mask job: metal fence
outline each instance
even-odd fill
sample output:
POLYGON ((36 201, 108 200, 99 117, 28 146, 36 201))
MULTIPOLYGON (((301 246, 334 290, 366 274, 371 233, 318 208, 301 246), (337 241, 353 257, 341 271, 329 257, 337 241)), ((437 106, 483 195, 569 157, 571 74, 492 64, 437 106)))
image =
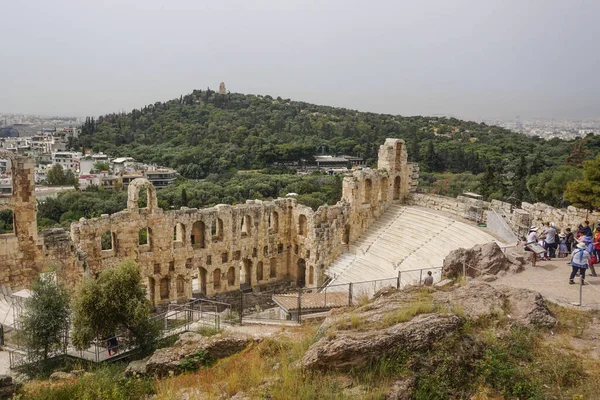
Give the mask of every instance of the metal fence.
MULTIPOLYGON (((232 318, 233 312, 230 304, 204 299, 195 299, 185 304, 170 304, 167 310, 151 317, 151 321, 160 325, 160 331, 159 340, 204 326, 221 331, 222 322, 232 318)), ((94 362, 114 361, 126 357, 133 351, 138 349, 134 346, 129 344, 124 334, 117 334, 110 338, 99 338, 93 341, 87 349, 77 350, 73 344, 69 333, 65 333, 63 348, 54 352, 50 358, 66 355, 94 362)), ((7 343, 9 354, 10 369, 18 367, 31 362, 31 358, 21 343, 7 343)))
POLYGON ((237 323, 241 324, 257 322, 288 323, 300 323, 303 317, 312 316, 336 308, 354 306, 373 297, 375 293, 386 287, 401 289, 409 286, 421 284, 428 271, 432 272, 434 281, 440 281, 442 267, 399 271, 397 276, 384 279, 338 284, 330 284, 326 286, 297 288, 291 290, 241 293, 234 295, 221 297, 220 300, 230 305, 232 317, 225 323, 237 323))

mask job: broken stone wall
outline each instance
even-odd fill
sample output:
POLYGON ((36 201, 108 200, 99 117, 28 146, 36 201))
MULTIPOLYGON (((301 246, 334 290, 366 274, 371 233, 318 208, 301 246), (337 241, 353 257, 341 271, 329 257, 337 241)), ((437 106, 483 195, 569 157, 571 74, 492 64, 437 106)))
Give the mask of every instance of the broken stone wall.
POLYGON ((0 234, 0 284, 15 288, 20 288, 29 284, 39 273, 43 264, 43 257, 38 246, 37 225, 36 215, 37 211, 37 205, 34 190, 34 174, 35 162, 30 158, 16 155, 6 150, 0 150, 0 158, 10 159, 13 190, 11 195, 0 196, 0 210, 11 210, 13 214, 13 233, 0 234))
POLYGON ((377 170, 364 169, 344 178, 342 200, 335 205, 320 207, 316 212, 291 198, 268 201, 251 200, 239 205, 219 205, 204 209, 183 208, 167 212, 159 208, 154 187, 146 179, 136 179, 128 187, 127 209, 121 212, 87 220, 83 219, 71 225, 70 234, 61 229, 46 230, 38 239, 33 181, 33 162, 26 159, 16 159, 16 193, 2 204, 6 208, 18 210, 17 233, 14 237, 0 237, 5 242, 0 251, 4 261, 0 279, 16 289, 28 286, 39 273, 51 269, 56 271, 61 282, 72 289, 86 277, 94 277, 101 271, 114 266, 127 259, 135 260, 140 266, 149 296, 154 304, 192 297, 192 280, 197 279, 199 291, 208 296, 240 289, 241 283, 258 288, 289 282, 301 286, 314 287, 323 283, 325 268, 331 264, 344 248, 360 237, 391 204, 403 202, 416 186, 418 165, 408 164, 404 141, 388 138, 379 151, 380 159, 377 170), (138 207, 141 190, 147 191, 146 208, 138 207))

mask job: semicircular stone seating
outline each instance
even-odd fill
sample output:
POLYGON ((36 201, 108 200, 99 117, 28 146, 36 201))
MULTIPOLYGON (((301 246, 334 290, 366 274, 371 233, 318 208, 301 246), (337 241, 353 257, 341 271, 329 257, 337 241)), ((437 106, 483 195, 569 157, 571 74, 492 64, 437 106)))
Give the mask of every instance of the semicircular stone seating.
MULTIPOLYGON (((444 258, 453 250, 460 248, 470 248, 474 245, 497 241, 494 237, 481 228, 417 207, 392 205, 351 247, 351 251, 342 253, 334 263, 325 272, 331 279, 327 286, 327 291, 347 291, 350 283, 390 279, 387 283, 383 282, 380 286, 388 286, 398 275, 399 271, 409 271, 419 269, 432 269, 435 281, 439 281, 444 258)), ((401 280, 402 286, 418 283, 421 276, 420 271, 402 273, 401 280)), ((370 295, 378 288, 376 284, 365 284, 370 295)))

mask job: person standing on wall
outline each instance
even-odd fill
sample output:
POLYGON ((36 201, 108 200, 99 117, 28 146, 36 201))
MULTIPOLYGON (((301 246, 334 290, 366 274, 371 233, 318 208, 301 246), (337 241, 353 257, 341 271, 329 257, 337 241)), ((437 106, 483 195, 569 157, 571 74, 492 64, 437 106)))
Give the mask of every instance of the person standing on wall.
POLYGON ((571 258, 570 264, 572 267, 572 271, 569 280, 569 284, 575 284, 574 277, 579 272, 581 276, 582 284, 585 280, 585 272, 588 267, 590 258, 590 254, 586 250, 586 245, 583 243, 579 243, 572 253, 571 258))

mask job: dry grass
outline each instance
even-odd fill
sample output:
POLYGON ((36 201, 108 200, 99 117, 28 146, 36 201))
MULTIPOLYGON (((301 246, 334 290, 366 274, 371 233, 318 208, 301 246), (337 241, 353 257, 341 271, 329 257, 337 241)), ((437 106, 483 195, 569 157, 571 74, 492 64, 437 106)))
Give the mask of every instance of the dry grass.
MULTIPOLYGON (((241 391, 246 393, 250 398, 262 398, 262 392, 258 388, 265 382, 270 380, 274 382, 269 388, 269 393, 272 399, 322 399, 342 399, 347 398, 342 392, 337 375, 326 373, 305 373, 295 366, 295 362, 300 360, 314 339, 317 327, 306 326, 292 330, 292 337, 283 337, 275 339, 267 339, 241 353, 222 360, 212 367, 203 369, 195 373, 190 373, 155 382, 156 400, 164 400, 177 398, 180 391, 189 391, 190 399, 216 399, 220 396, 229 397, 241 391)), ((387 387, 383 386, 371 389, 365 398, 381 398, 387 387)))

